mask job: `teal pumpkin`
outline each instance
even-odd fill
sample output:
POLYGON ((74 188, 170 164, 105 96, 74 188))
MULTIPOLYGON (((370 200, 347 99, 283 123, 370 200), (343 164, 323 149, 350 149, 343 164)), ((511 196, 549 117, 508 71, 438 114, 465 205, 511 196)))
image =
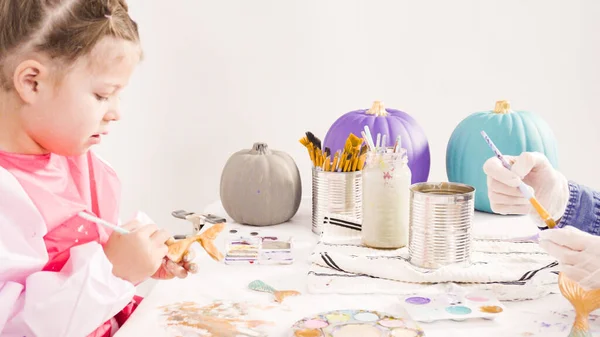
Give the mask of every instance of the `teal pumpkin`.
POLYGON ((548 124, 539 116, 531 112, 510 110, 510 104, 506 101, 498 101, 493 111, 475 112, 460 122, 453 132, 448 143, 446 153, 446 166, 448 181, 471 185, 476 188, 475 199, 475 209, 493 214, 488 197, 487 177, 483 169, 484 162, 495 155, 481 136, 481 131, 485 131, 501 152, 505 155, 517 156, 523 152, 539 152, 545 154, 554 168, 558 168, 558 148, 554 134, 548 124))

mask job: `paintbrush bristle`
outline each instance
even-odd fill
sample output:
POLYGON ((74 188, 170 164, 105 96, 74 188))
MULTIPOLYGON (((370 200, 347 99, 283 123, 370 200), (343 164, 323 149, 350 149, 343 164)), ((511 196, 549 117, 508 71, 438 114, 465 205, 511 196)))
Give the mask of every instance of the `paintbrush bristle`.
POLYGON ((315 147, 316 148, 321 149, 321 140, 317 137, 311 132, 306 132, 306 135, 308 139, 315 147))
POLYGON ((359 157, 367 152, 368 149, 367 144, 363 143, 360 150, 359 155, 359 157))
POLYGON ((327 157, 331 155, 331 152, 329 147, 326 147, 324 151, 325 157, 327 157))
POLYGON ((361 138, 358 137, 352 133, 351 132, 348 138, 348 139, 350 142, 352 147, 356 147, 357 146, 362 142, 361 138))

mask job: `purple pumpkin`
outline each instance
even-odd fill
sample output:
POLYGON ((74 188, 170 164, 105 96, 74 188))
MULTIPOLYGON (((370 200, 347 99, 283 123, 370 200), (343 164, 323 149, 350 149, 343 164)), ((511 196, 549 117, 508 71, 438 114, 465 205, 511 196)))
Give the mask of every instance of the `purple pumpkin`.
POLYGON ((428 141, 423 129, 418 124, 415 119, 408 114, 398 110, 390 109, 386 109, 381 102, 376 101, 370 109, 364 109, 352 111, 345 114, 336 120, 327 132, 323 144, 323 148, 327 147, 330 148, 332 154, 338 150, 342 150, 350 133, 352 133, 360 138, 366 124, 369 128, 374 142, 376 142, 377 132, 382 136, 387 134, 387 146, 393 146, 397 136, 401 136, 401 147, 407 150, 408 162, 412 175, 412 183, 426 182, 428 178, 430 170, 430 153, 428 141))

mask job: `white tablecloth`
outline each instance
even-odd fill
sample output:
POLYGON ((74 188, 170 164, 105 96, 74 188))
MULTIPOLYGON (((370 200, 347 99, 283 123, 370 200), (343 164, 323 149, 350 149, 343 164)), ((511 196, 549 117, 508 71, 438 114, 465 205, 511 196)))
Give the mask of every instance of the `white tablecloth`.
MULTIPOLYGON (((397 295, 314 295, 306 292, 306 277, 309 266, 307 260, 319 238, 311 232, 311 201, 305 198, 296 216, 288 222, 277 226, 259 228, 238 225, 228 218, 227 230, 236 229, 280 236, 293 236, 295 241, 295 264, 286 266, 248 265, 227 265, 213 261, 199 246, 195 246, 200 272, 183 280, 162 281, 157 284, 128 321, 119 331, 115 337, 170 336, 160 318, 161 312, 157 307, 183 301, 191 301, 207 304, 214 300, 249 301, 272 305, 272 295, 248 290, 247 284, 259 278, 279 290, 299 290, 303 295, 286 299, 285 304, 288 310, 264 319, 277 322, 269 336, 288 336, 290 326, 296 321, 320 312, 338 309, 362 309, 377 310, 394 314, 403 307, 397 295)), ((427 337, 508 336, 522 336, 567 337, 573 320, 572 307, 559 293, 532 301, 505 303, 507 310, 503 315, 495 320, 440 321, 432 323, 420 323, 427 337)), ((474 231, 479 234, 507 233, 507 231, 530 232, 534 227, 526 217, 507 217, 476 213, 474 231)), ((215 202, 204 211, 219 215, 226 216, 220 202, 215 202)), ((595 335, 600 336, 600 320, 592 315, 592 327, 595 335)), ((217 241, 224 252, 223 234, 217 241)))

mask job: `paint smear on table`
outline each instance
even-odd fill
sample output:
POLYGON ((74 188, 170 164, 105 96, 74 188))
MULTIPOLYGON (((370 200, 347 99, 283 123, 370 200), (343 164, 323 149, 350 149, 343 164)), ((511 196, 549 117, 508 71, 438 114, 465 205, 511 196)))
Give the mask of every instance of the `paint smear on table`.
POLYGON ((267 326, 274 326, 275 322, 252 319, 251 311, 263 311, 275 308, 274 306, 262 306, 250 303, 240 302, 216 301, 204 306, 194 302, 181 302, 159 307, 165 320, 167 330, 176 336, 221 337, 234 337, 239 335, 241 331, 246 331, 250 330, 255 332, 262 333, 260 327, 267 326))
MULTIPOLYGON (((538 312, 526 312, 532 316, 532 327, 527 327, 525 331, 521 332, 519 336, 527 337, 531 336, 550 337, 564 337, 568 335, 573 325, 575 317, 575 312, 572 310, 566 310, 562 311, 538 312)), ((600 336, 600 315, 594 313, 589 316, 590 330, 591 336, 600 336)))

